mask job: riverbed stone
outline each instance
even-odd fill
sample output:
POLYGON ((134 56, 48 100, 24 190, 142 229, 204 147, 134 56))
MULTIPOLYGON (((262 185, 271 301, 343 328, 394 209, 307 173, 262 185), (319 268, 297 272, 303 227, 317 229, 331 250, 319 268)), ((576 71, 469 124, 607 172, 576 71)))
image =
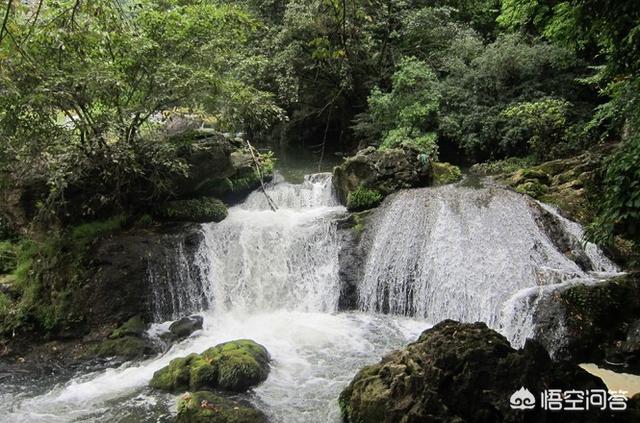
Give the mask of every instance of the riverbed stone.
POLYGON ((200 391, 196 392, 187 392, 178 398, 176 423, 267 423, 266 416, 260 411, 254 408, 226 398, 219 396, 207 391, 200 391))
POLYGON ((266 349, 261 345, 249 340, 236 340, 217 345, 205 351, 201 354, 193 354, 172 360, 169 365, 155 372, 149 386, 154 388, 173 392, 185 390, 209 390, 220 389, 237 392, 242 392, 266 380, 270 370, 269 365, 270 357, 266 349))
POLYGON ((191 316, 187 316, 173 322, 169 327, 169 333, 174 337, 178 339, 186 338, 194 332, 203 328, 203 316, 193 315, 191 316))
POLYGON ((531 340, 520 350, 513 349, 505 338, 482 323, 462 323, 446 320, 423 332, 417 341, 400 350, 385 356, 379 363, 363 368, 338 398, 344 420, 351 423, 478 422, 586 422, 619 421, 607 412, 571 413, 547 412, 538 407, 525 411, 511 409, 509 403, 512 394, 524 387, 538 399, 545 389, 606 389, 602 381, 574 365, 566 363, 553 363, 543 348, 531 340))

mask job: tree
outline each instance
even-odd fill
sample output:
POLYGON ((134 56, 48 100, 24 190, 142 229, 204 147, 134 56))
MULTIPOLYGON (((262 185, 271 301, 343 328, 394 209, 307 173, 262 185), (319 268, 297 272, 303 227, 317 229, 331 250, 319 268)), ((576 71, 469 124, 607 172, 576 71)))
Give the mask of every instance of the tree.
POLYGON ((103 0, 45 2, 36 15, 31 9, 21 7, 11 11, 7 34, 2 40, 0 53, 4 58, 0 73, 3 86, 0 108, 0 133, 7 145, 0 160, 3 183, 9 184, 16 180, 45 179, 48 192, 41 211, 51 217, 59 215, 68 204, 67 195, 70 190, 90 193, 82 213, 92 215, 102 208, 121 208, 132 199, 150 200, 168 193, 167 177, 187 170, 175 152, 177 147, 158 138, 156 121, 161 112, 177 108, 208 111, 227 129, 242 129, 242 120, 277 113, 268 96, 246 86, 232 74, 256 21, 240 7, 200 1, 147 1, 122 3, 103 0), (251 98, 250 91, 261 95, 261 103, 237 112, 251 98))
POLYGON ((392 88, 390 92, 384 93, 378 88, 374 88, 368 100, 369 106, 368 112, 360 117, 354 129, 375 144, 379 144, 381 148, 391 148, 403 145, 410 145, 425 154, 433 156, 437 156, 436 131, 440 97, 437 78, 434 72, 423 62, 415 58, 404 58, 399 64, 397 69, 392 78, 392 88))

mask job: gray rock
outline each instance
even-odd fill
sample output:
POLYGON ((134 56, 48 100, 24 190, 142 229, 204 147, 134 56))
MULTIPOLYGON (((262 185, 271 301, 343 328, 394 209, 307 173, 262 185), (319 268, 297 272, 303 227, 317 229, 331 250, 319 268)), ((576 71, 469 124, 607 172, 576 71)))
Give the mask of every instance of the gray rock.
POLYGON ((202 329, 203 325, 203 318, 198 315, 193 315, 191 316, 184 317, 172 323, 169 327, 169 332, 175 337, 179 339, 187 337, 196 331, 202 329))

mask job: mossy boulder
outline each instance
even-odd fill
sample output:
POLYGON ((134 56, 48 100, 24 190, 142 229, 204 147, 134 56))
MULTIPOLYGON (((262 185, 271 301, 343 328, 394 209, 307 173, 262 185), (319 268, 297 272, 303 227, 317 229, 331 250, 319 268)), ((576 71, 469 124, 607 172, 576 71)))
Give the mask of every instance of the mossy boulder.
POLYGON ((203 198, 170 201, 157 208, 154 212, 154 217, 159 220, 169 221, 202 223, 207 222, 219 222, 226 218, 228 212, 227 208, 223 202, 215 198, 209 197, 201 197, 203 198))
POLYGON ((592 362, 606 366, 612 366, 627 372, 640 373, 640 274, 636 272, 594 284, 577 284, 555 292, 551 295, 541 298, 534 317, 536 328, 535 337, 548 349, 554 352, 555 358, 581 362, 592 362), (562 343, 558 343, 557 334, 561 334, 562 343))
POLYGON ((146 331, 147 325, 144 321, 140 315, 136 315, 127 321, 112 332, 109 336, 110 339, 114 339, 121 338, 127 336, 135 336, 139 337, 146 331))
POLYGON ((198 392, 188 392, 184 394, 178 399, 176 423, 267 423, 266 417, 263 413, 256 409, 231 400, 227 399, 206 391, 200 391, 198 392))
POLYGON ((250 340, 238 340, 221 344, 211 348, 200 354, 193 354, 172 360, 169 365, 155 372, 149 386, 154 388, 174 392, 184 390, 205 390, 222 389, 237 392, 241 392, 264 381, 268 377, 270 356, 264 347, 250 340))
POLYGON ((399 148, 379 149, 369 147, 348 158, 340 165, 334 168, 333 175, 333 183, 341 202, 347 206, 350 194, 361 188, 378 191, 383 197, 400 189, 427 186, 431 185, 433 178, 431 162, 427 156, 414 148, 406 147, 399 148))
POLYGON ((422 333, 419 339, 405 348, 387 355, 379 363, 363 368, 339 397, 339 403, 345 423, 450 422, 581 422, 619 421, 608 412, 594 411, 587 413, 556 412, 550 413, 538 407, 526 412, 512 409, 509 404, 511 395, 525 386, 537 399, 545 389, 606 389, 603 382, 575 365, 552 362, 545 350, 537 343, 529 341, 522 350, 514 350, 503 336, 487 327, 484 323, 462 323, 446 320, 422 333))
POLYGON ((148 339, 134 336, 125 336, 114 339, 107 339, 89 348, 86 355, 88 357, 99 357, 104 358, 115 357, 130 360, 142 358, 157 352, 152 343, 148 339))
MULTIPOLYGON (((598 158, 596 154, 587 153, 566 159, 560 159, 524 167, 510 173, 499 176, 499 180, 512 187, 519 192, 544 202, 552 204, 560 208, 567 217, 584 224, 590 223, 593 216, 593 208, 587 198, 586 189, 593 181, 595 173, 598 167, 598 158)), ((526 161, 521 163, 526 165, 526 161)))
POLYGON ((460 168, 459 167, 446 162, 433 162, 432 165, 433 168, 434 184, 439 185, 444 185, 457 182, 461 180, 463 176, 460 168))

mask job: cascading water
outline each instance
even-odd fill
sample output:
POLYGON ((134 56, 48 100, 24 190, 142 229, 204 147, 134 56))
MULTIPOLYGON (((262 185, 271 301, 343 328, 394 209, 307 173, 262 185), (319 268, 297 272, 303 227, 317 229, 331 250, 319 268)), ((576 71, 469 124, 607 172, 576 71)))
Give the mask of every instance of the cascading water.
POLYGON ((0 416, 8 414, 8 421, 40 421, 44 418, 49 422, 86 421, 102 422, 127 421, 171 421, 175 410, 175 396, 152 391, 147 385, 154 372, 174 358, 202 351, 218 343, 234 339, 249 338, 266 346, 273 358, 272 370, 267 381, 242 398, 250 401, 268 414, 272 423, 326 423, 340 421, 336 397, 359 368, 377 359, 386 352, 406 344, 428 327, 425 322, 396 316, 380 316, 357 313, 337 313, 340 290, 338 272, 340 244, 336 221, 347 213, 333 195, 330 174, 308 175, 302 184, 290 184, 277 177, 265 190, 278 206, 277 212, 270 211, 263 192, 255 191, 240 205, 230 209, 228 217, 222 223, 201 225, 202 241, 193 261, 184 259, 189 256, 180 245, 167 254, 175 253, 150 271, 154 302, 159 316, 174 316, 201 304, 204 321, 203 330, 173 347, 162 356, 141 363, 129 364, 97 373, 83 374, 40 395, 11 391, 0 395, 0 416), (166 285, 174 273, 173 287, 166 285), (190 289, 201 283, 201 289, 190 289))
POLYGON ((308 175, 302 184, 290 184, 278 178, 265 189, 279 209, 271 212, 263 192, 253 192, 244 203, 230 209, 228 217, 221 223, 201 225, 201 243, 194 253, 187 254, 182 243, 169 253, 164 264, 156 264, 149 274, 154 293, 152 300, 158 321, 200 308, 205 320, 203 329, 157 358, 93 373, 81 374, 44 392, 41 381, 5 389, 0 394, 0 421, 14 422, 121 421, 171 421, 175 410, 175 396, 152 391, 147 385, 154 372, 174 359, 232 339, 250 338, 266 346, 273 358, 271 375, 264 383, 243 397, 268 414, 272 423, 339 423, 337 395, 361 366, 377 361, 382 354, 415 339, 420 332, 441 319, 482 320, 501 330, 517 345, 531 332, 531 317, 540 290, 558 283, 590 279, 584 265, 603 272, 616 270, 594 246, 580 251, 580 227, 520 195, 497 187, 473 189, 459 185, 404 191, 391 196, 369 219, 361 240, 366 252, 365 265, 357 288, 360 312, 338 312, 340 293, 340 251, 343 246, 336 221, 347 214, 333 196, 330 174, 308 175), (538 219, 541 212, 550 213, 563 240, 554 242, 538 219), (569 257, 588 256, 579 263, 569 257))
POLYGON ((593 245, 588 244, 583 252, 580 226, 563 218, 550 207, 545 208, 524 196, 499 186, 471 187, 458 184, 441 187, 403 191, 392 196, 371 217, 363 242, 369 246, 362 280, 358 287, 358 305, 361 310, 384 312, 422 317, 431 323, 449 318, 464 321, 483 321, 495 329, 501 329, 514 345, 521 345, 531 332, 531 311, 535 304, 536 293, 548 286, 573 281, 591 282, 594 278, 570 258, 570 254, 585 255, 591 269, 613 273, 617 268, 593 245), (538 215, 546 211, 560 228, 557 235, 572 250, 560 251, 538 215))

